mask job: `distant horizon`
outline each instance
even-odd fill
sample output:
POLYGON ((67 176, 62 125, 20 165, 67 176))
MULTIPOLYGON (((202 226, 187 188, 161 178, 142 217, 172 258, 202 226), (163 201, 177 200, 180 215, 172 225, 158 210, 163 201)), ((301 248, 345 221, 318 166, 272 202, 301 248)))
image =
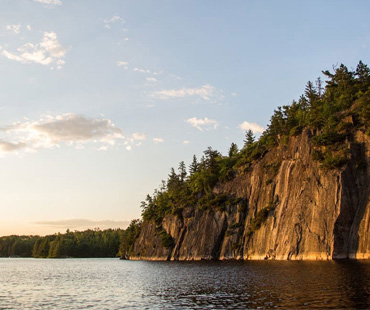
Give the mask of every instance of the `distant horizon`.
POLYGON ((75 219, 66 219, 68 220, 50 221, 42 221, 29 224, 35 226, 34 232, 28 233, 29 229, 28 227, 23 233, 21 229, 17 232, 8 234, 0 234, 0 237, 5 237, 13 235, 24 236, 43 236, 56 234, 60 233, 64 233, 68 230, 73 231, 81 231, 98 229, 102 230, 111 229, 126 229, 129 224, 130 224, 131 220, 120 221, 106 220, 75 219), (37 233, 38 229, 41 233, 37 233))
POLYGON ((0 135, 0 158, 2 170, 0 177, 0 236, 15 235, 46 235, 74 227, 81 229, 107 225, 124 225, 141 216, 140 203, 169 175, 171 167, 177 168, 181 160, 188 166, 194 154, 199 158, 209 146, 225 154, 233 141, 241 148, 246 130, 251 129, 258 137, 266 128, 273 111, 279 106, 289 104, 303 94, 306 83, 323 77, 321 71, 342 63, 351 69, 361 60, 366 64, 370 64, 370 24, 366 13, 370 11, 370 2, 322 1, 315 0, 305 4, 287 0, 277 3, 238 0, 232 3, 211 0, 179 2, 150 0, 143 3, 126 0, 99 1, 45 0, 13 0, 2 3, 0 30, 0 135))

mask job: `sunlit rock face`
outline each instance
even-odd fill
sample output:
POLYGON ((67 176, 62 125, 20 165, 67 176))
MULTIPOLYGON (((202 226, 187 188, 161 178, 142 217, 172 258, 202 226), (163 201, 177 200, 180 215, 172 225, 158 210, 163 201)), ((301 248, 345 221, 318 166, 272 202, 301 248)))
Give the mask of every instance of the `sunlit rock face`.
POLYGON ((234 259, 325 260, 346 258, 363 259, 370 259, 370 164, 370 138, 361 132, 356 132, 353 141, 344 142, 350 153, 350 161, 340 169, 327 170, 320 168, 320 163, 312 158, 313 148, 311 138, 315 133, 306 128, 301 135, 291 137, 286 141, 280 141, 279 145, 249 166, 239 170, 233 180, 226 183, 218 184, 214 189, 214 193, 226 193, 242 199, 239 203, 227 207, 202 210, 189 207, 184 209, 180 215, 166 216, 161 223, 162 229, 174 239, 174 245, 167 248, 162 246, 157 224, 151 221, 145 221, 141 233, 136 241, 131 259, 170 260, 234 259))

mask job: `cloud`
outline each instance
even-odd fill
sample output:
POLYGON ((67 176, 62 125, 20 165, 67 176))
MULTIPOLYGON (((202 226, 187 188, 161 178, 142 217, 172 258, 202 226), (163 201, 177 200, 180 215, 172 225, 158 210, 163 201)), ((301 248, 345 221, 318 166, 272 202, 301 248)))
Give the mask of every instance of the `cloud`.
POLYGON ((26 148, 28 144, 20 142, 16 143, 7 142, 7 141, 0 140, 0 153, 4 153, 11 152, 26 148))
POLYGON ((57 64, 57 69, 61 69, 63 64, 66 62, 63 59, 67 51, 67 49, 61 46, 57 39, 57 34, 54 32, 44 32, 43 38, 40 43, 36 44, 31 43, 27 43, 18 48, 17 51, 19 53, 13 53, 9 52, 4 49, 1 52, 1 54, 11 60, 17 61, 25 64, 34 63, 45 65, 57 64))
POLYGON ((142 145, 142 141, 146 140, 147 136, 145 133, 136 133, 138 132, 134 133, 130 136, 125 138, 124 147, 129 151, 131 151, 133 147, 134 146, 138 147, 142 145))
POLYGON ((135 133, 132 135, 132 139, 135 140, 145 140, 146 138, 146 134, 135 133))
POLYGON ((92 142, 102 144, 106 146, 115 144, 116 140, 123 139, 122 131, 113 124, 111 120, 107 119, 92 119, 79 115, 69 113, 55 116, 47 114, 42 116, 38 121, 33 121, 27 120, 23 122, 16 122, 9 126, 0 129, 0 134, 6 135, 6 139, 0 139, 0 151, 5 152, 10 152, 22 149, 29 151, 36 150, 42 148, 50 148, 59 147, 63 143, 69 145, 75 145, 76 148, 82 148, 84 143, 92 142))
POLYGON ((34 0, 32 1, 37 2, 49 5, 62 5, 62 2, 59 0, 34 0))
POLYGON ((124 19, 117 15, 112 16, 111 18, 107 19, 104 20, 104 28, 109 29, 110 29, 112 24, 119 23, 123 24, 124 23, 125 23, 124 19))
POLYGON ((16 34, 19 34, 21 29, 21 24, 18 24, 14 25, 6 25, 6 30, 13 32, 16 34))
POLYGON ((261 126, 256 123, 252 123, 245 121, 237 127, 241 128, 240 129, 244 131, 251 130, 254 132, 252 133, 262 133, 265 129, 261 126))
POLYGON ((31 25, 27 25, 26 28, 29 32, 30 31, 32 30, 31 25))
POLYGON ((148 73, 149 75, 150 71, 149 69, 144 69, 135 67, 133 70, 133 71, 143 73, 148 73))
POLYGON ((149 82, 157 82, 157 79, 152 77, 148 77, 145 79, 149 82))
POLYGON ((128 62, 124 61, 118 61, 117 64, 118 67, 122 67, 126 70, 128 70, 128 62))
POLYGON ((216 129, 218 125, 217 121, 212 119, 208 119, 207 117, 203 119, 199 119, 195 117, 194 117, 187 120, 185 121, 188 123, 192 126, 200 130, 201 131, 205 130, 216 129))
POLYGON ((183 144, 187 144, 192 143, 188 140, 185 140, 184 139, 183 144))
POLYGON ((101 220, 79 219, 68 219, 64 220, 44 221, 39 221, 32 223, 43 226, 53 227, 57 229, 86 229, 91 228, 89 229, 98 228, 103 229, 116 228, 120 228, 125 229, 129 225, 130 221, 125 221, 105 220, 101 220))
POLYGON ((215 88, 207 84, 201 87, 197 88, 191 88, 173 89, 157 91, 152 93, 151 96, 154 97, 164 100, 170 99, 173 98, 182 98, 190 96, 198 96, 204 100, 208 101, 213 97, 215 97, 215 88))
POLYGON ((156 143, 163 143, 164 141, 164 139, 162 138, 156 137, 158 138, 153 138, 153 141, 156 143))

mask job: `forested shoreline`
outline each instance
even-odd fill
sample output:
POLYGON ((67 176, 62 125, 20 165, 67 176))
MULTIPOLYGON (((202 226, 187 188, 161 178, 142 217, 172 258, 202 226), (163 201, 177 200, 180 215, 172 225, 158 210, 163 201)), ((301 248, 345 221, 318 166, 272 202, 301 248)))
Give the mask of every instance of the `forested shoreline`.
POLYGON ((67 230, 66 233, 60 233, 44 236, 21 236, 13 235, 0 237, 0 257, 22 257, 45 258, 63 258, 72 257, 76 258, 99 257, 114 257, 121 256, 121 248, 125 246, 127 238, 130 238, 130 225, 127 230, 121 229, 108 229, 104 230, 96 229, 90 229, 83 231, 73 231, 67 230))

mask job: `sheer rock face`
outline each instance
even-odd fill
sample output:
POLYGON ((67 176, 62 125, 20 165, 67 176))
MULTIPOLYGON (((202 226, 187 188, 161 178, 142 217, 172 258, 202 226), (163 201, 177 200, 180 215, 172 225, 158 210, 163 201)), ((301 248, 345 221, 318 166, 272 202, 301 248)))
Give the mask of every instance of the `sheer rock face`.
POLYGON ((215 193, 226 193, 243 199, 243 202, 223 209, 202 210, 189 207, 184 209, 181 216, 167 216, 163 219, 162 228, 173 237, 175 244, 173 248, 167 249, 163 247, 154 222, 144 222, 142 231, 134 246, 134 256, 130 259, 171 260, 233 259, 275 259, 279 260, 294 259, 320 260, 346 258, 370 259, 370 138, 358 131, 353 142, 346 142, 351 154, 350 162, 342 169, 330 170, 319 169, 319 162, 312 160, 312 146, 310 142, 311 132, 306 129, 300 136, 292 137, 285 145, 281 144, 238 174, 232 181, 219 185, 214 189, 215 193), (258 212, 270 205, 274 206, 257 228, 253 228, 253 222, 258 212))

